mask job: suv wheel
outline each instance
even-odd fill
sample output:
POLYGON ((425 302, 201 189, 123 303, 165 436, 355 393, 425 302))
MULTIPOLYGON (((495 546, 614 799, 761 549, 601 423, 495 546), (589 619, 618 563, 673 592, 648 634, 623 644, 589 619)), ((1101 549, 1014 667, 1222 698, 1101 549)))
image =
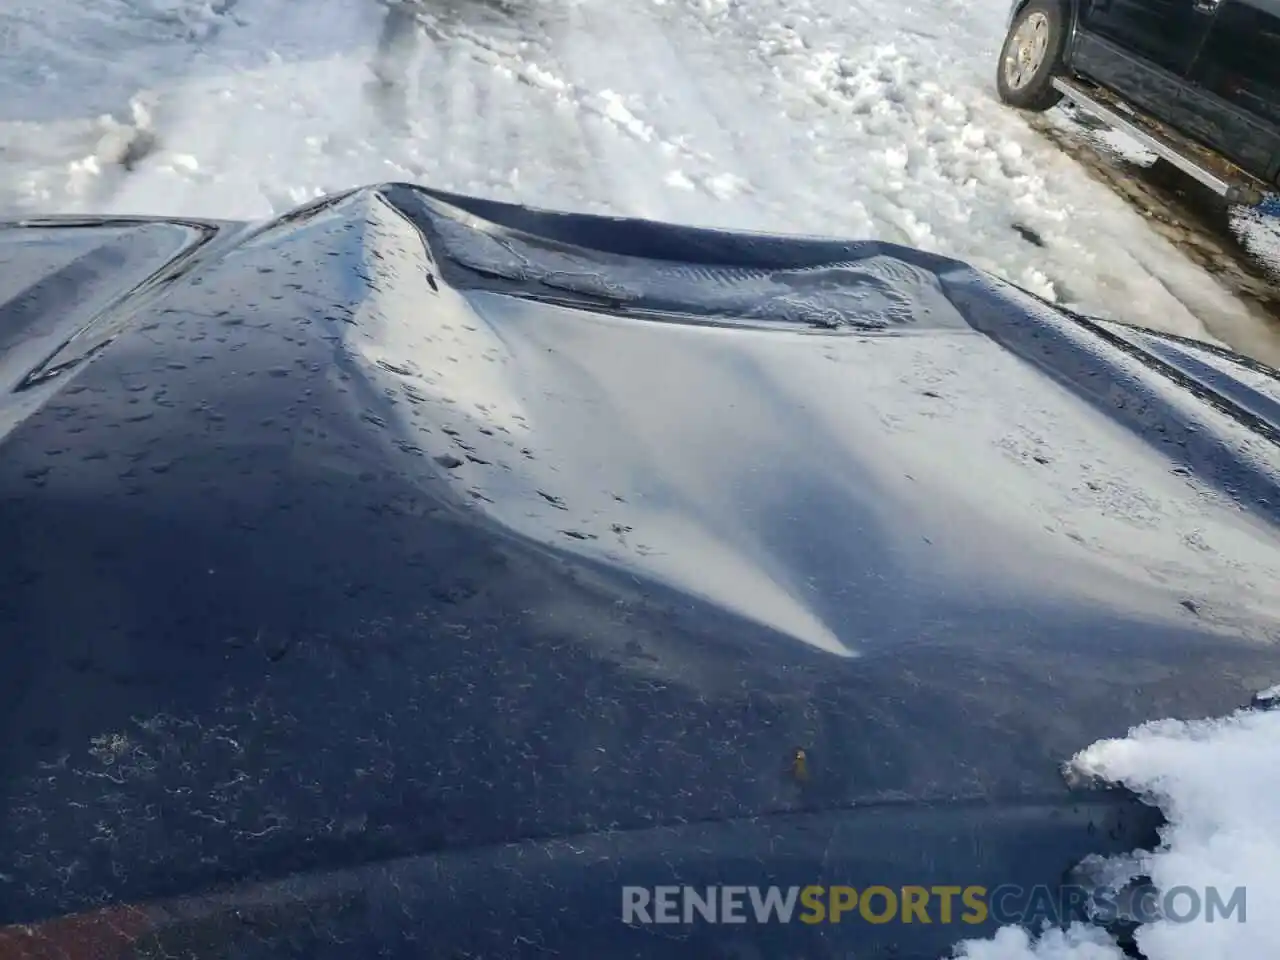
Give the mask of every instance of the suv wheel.
POLYGON ((1063 97, 1052 85, 1052 78, 1061 70, 1067 32, 1065 10, 1059 0, 1029 0, 1014 17, 1001 52, 997 80, 997 89, 1000 97, 1005 103, 1018 108, 1039 111, 1047 110, 1059 102, 1063 97))

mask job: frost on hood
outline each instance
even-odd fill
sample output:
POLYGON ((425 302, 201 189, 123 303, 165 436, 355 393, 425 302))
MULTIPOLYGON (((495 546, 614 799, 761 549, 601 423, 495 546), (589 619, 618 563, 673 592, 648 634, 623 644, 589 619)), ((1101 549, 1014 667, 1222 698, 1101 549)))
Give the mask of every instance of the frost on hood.
MULTIPOLYGON (((1136 945, 1147 960, 1237 960, 1280 956, 1280 711, 1247 709, 1225 719, 1194 721, 1162 720, 1133 729, 1126 738, 1098 742, 1076 756, 1069 765, 1072 774, 1123 785, 1162 809, 1168 821, 1157 850, 1087 865, 1093 878, 1113 888, 1142 875, 1158 890, 1157 903, 1176 890, 1194 890, 1203 903, 1213 889, 1224 903, 1242 888, 1245 895, 1234 912, 1190 916, 1190 894, 1180 897, 1178 908, 1187 919, 1158 918, 1136 929, 1136 945)), ((1064 931, 1052 929, 1037 938, 1016 927, 1002 928, 992 939, 966 941, 958 945, 954 956, 971 960, 1123 960, 1125 953, 1102 929, 1078 924, 1064 931)), ((1254 702, 1268 702, 1263 693, 1254 702)))
POLYGON ((431 223, 445 254, 456 263, 486 277, 509 281, 518 288, 510 292, 532 296, 576 295, 605 301, 616 309, 679 314, 749 323, 790 324, 831 329, 846 328, 874 330, 908 326, 967 328, 967 324, 943 292, 937 276, 930 270, 893 257, 879 255, 794 269, 772 269, 672 263, 592 251, 513 232, 494 233, 476 221, 433 214, 431 223))

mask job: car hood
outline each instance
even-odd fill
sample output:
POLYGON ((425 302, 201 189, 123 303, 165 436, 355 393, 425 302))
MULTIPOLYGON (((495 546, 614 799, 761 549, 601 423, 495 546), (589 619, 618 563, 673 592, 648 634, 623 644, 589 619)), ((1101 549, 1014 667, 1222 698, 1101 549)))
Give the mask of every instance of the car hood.
POLYGON ((949 855, 953 874, 1057 879, 1082 855, 1148 839, 1152 822, 1116 813, 1129 801, 1078 795, 1061 780, 1061 764, 1077 750, 1146 720, 1229 711, 1280 679, 1280 383, 1270 371, 1213 348, 1072 316, 959 262, 891 245, 749 235, 530 210, 401 184, 331 196, 265 225, 128 220, 22 222, 0 229, 0 719, 0 923, 26 922, 99 904, 189 895, 219 886, 578 837, 631 848, 597 853, 620 884, 628 864, 767 862, 787 836, 802 878, 827 867, 928 880, 949 855))

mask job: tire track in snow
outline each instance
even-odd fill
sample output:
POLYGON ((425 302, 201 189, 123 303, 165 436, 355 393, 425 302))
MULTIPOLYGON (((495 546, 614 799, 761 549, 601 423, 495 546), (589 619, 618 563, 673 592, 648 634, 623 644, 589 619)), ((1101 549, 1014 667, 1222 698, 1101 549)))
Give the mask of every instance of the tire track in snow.
POLYGON ((719 227, 782 231, 806 228, 807 212, 825 206, 811 187, 812 179, 805 175, 809 151, 793 126, 787 123, 764 78, 742 71, 745 51, 737 34, 726 30, 720 16, 663 2, 645 16, 630 13, 618 26, 631 39, 628 48, 634 61, 648 65, 645 73, 625 72, 626 89, 660 124, 666 140, 681 146, 666 177, 667 185, 696 191, 718 202, 698 204, 702 217, 719 227))
MULTIPOLYGON (((412 50, 398 49, 391 63, 378 61, 380 23, 375 5, 344 0, 315 0, 313 15, 342 35, 347 47, 318 58, 274 57, 252 69, 175 78, 175 84, 153 83, 161 148, 129 174, 113 165, 109 149, 95 145, 105 128, 96 121, 80 121, 46 155, 40 155, 5 205, 23 212, 130 212, 245 217, 267 216, 325 191, 391 178, 419 179, 444 188, 540 204, 582 208, 616 207, 626 191, 626 174, 658 145, 625 137, 603 108, 591 109, 571 86, 532 71, 521 42, 498 16, 477 29, 452 17, 428 19, 412 50), (610 165, 623 174, 602 190, 610 165), (380 86, 377 73, 393 74, 380 86)), ((271 0, 258 3, 254 31, 279 33, 287 48, 292 14, 271 0)), ((114 124, 128 139, 130 124, 114 124)))
MULTIPOLYGON (((556 78, 532 68, 519 75, 517 82, 531 87, 532 95, 546 97, 550 102, 544 145, 552 169, 560 172, 558 181, 565 197, 577 196, 583 209, 598 212, 608 212, 611 208, 609 200, 609 187, 604 174, 605 165, 600 155, 597 143, 585 130, 581 108, 565 91, 564 85, 556 78)), ((520 173, 517 179, 517 193, 521 193, 524 184, 538 182, 541 171, 528 172, 528 157, 520 156, 520 173)))
MULTIPOLYGON (((727 226, 729 220, 742 220, 745 211, 747 225, 759 227, 762 222, 754 203, 734 203, 739 196, 759 193, 751 178, 742 175, 742 136, 725 123, 726 114, 708 93, 720 87, 700 80, 687 62, 699 22, 688 17, 674 23, 668 6, 656 6, 639 17, 632 8, 614 5, 610 9, 610 32, 629 37, 622 65, 592 79, 595 84, 608 86, 600 94, 614 111, 625 105, 631 118, 650 118, 645 125, 653 138, 660 140, 667 160, 661 182, 667 187, 695 191, 717 202, 717 225, 727 226), (684 50, 678 49, 672 35, 680 35, 685 41, 684 50)), ((603 11, 582 4, 583 18, 600 18, 603 11)), ((674 194, 669 201, 679 206, 680 194, 674 194)), ((737 111, 737 120, 743 119, 745 111, 737 111)))
POLYGON ((640 48, 650 41, 653 26, 630 15, 623 5, 587 0, 576 0, 563 9, 563 18, 555 27, 543 70, 559 79, 579 115, 584 134, 602 159, 615 213, 626 215, 683 220, 706 220, 705 208, 715 200, 682 189, 669 183, 675 163, 707 163, 706 158, 650 121, 639 98, 626 92, 638 86, 644 90, 659 89, 672 82, 640 48), (599 38, 626 38, 623 43, 602 50, 599 38))
POLYGON ((459 152, 468 153, 472 147, 467 141, 470 124, 458 121, 473 110, 471 85, 457 82, 465 68, 459 62, 470 58, 466 51, 430 33, 431 41, 418 68, 419 76, 429 74, 435 79, 429 86, 430 94, 424 106, 430 108, 427 116, 419 121, 429 133, 422 158, 428 182, 444 184, 448 182, 444 167, 449 157, 459 152))
MULTIPOLYGON (((485 187, 492 195, 543 205, 585 206, 599 208, 607 192, 601 173, 603 165, 594 146, 582 128, 578 108, 566 83, 536 66, 523 46, 512 48, 469 30, 455 30, 429 16, 423 20, 435 54, 452 65, 442 73, 424 60, 421 82, 434 90, 440 105, 436 113, 447 120, 436 138, 438 149, 454 155, 493 157, 492 145, 500 143, 501 176, 491 177, 485 187), (485 86, 498 88, 500 93, 480 96, 474 107, 461 111, 454 102, 463 76, 463 63, 486 74, 485 86), (483 121, 467 120, 468 112, 484 112, 483 121), (474 137, 478 125, 486 128, 485 136, 474 137), (512 124, 512 117, 527 118, 526 124, 512 124), (453 132, 466 125, 460 141, 453 132), (457 151, 458 142, 465 142, 465 150, 457 151)), ((433 185, 448 186, 437 164, 438 175, 424 179, 433 185)), ((454 189, 468 189, 455 183, 454 189)))
POLYGON ((445 76, 435 80, 447 88, 449 94, 444 115, 445 127, 440 143, 450 161, 456 157, 464 158, 471 178, 459 185, 464 192, 492 194, 491 180, 484 175, 484 170, 493 156, 480 134, 488 132, 486 110, 488 102, 488 86, 493 80, 480 63, 455 44, 450 44, 449 69, 445 76))

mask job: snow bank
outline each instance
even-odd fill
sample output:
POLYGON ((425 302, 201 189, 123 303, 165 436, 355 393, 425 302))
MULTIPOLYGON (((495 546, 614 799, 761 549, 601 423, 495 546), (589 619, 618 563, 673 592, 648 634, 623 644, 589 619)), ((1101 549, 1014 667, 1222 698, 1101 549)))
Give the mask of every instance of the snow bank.
MULTIPOLYGON (((1211 888, 1228 904, 1238 889, 1245 890, 1240 910, 1211 917, 1208 911, 1184 920, 1154 917, 1138 929, 1135 941, 1147 960, 1249 960, 1280 955, 1280 711, 1249 708, 1225 719, 1190 722, 1164 720, 1136 728, 1124 739, 1101 741, 1078 754, 1070 764, 1071 775, 1121 784, 1161 808, 1169 821, 1158 850, 1093 866, 1107 869, 1112 883, 1146 876, 1160 893, 1152 900, 1158 904, 1179 888, 1197 891, 1203 899, 1211 888)), ((1120 960, 1126 956, 1117 943, 1099 928, 1077 925, 1066 931, 1050 930, 1037 939, 1018 928, 1003 928, 990 940, 964 941, 953 956, 970 960, 1120 960)), ((1255 697, 1257 707, 1274 707, 1280 699, 1280 688, 1255 697)), ((1181 895, 1172 910, 1185 917, 1189 912, 1190 894, 1181 895)))

